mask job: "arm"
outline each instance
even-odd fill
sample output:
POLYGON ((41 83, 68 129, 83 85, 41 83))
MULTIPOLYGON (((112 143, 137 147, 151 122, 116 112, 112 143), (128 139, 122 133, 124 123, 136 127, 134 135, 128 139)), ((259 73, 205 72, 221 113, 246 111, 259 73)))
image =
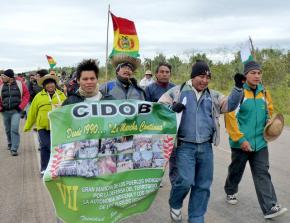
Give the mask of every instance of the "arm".
POLYGON ((241 132, 238 125, 238 120, 237 122, 235 111, 224 114, 226 115, 225 116, 225 123, 226 129, 232 141, 237 142, 238 142, 240 146, 244 141, 247 141, 244 135, 245 134, 241 132))
POLYGON ((20 103, 19 107, 21 110, 25 110, 24 109, 28 103, 30 98, 30 95, 27 87, 25 83, 23 82, 21 82, 23 91, 21 103, 20 103))
POLYGON ((238 125, 238 121, 237 121, 235 112, 234 111, 225 114, 225 121, 226 129, 229 135, 231 140, 238 143, 239 147, 245 152, 251 152, 252 150, 250 145, 246 138, 245 139, 244 133, 241 132, 238 125))
POLYGON ((243 90, 242 88, 234 87, 232 90, 231 94, 227 97, 219 93, 218 94, 218 100, 220 108, 221 113, 224 113, 234 111, 239 105, 243 97, 243 90))
POLYGON ((269 120, 272 116, 274 111, 273 101, 272 103, 272 98, 268 90, 265 92, 265 98, 267 106, 267 117, 269 120))
POLYGON ((148 85, 145 89, 145 99, 146 101, 150 101, 151 103, 152 100, 150 92, 150 89, 148 85))
POLYGON ((37 115, 38 111, 38 102, 37 97, 38 99, 37 95, 36 95, 32 102, 30 107, 29 110, 27 117, 27 118, 24 128, 24 132, 31 130, 31 129, 33 126, 36 120, 37 115))

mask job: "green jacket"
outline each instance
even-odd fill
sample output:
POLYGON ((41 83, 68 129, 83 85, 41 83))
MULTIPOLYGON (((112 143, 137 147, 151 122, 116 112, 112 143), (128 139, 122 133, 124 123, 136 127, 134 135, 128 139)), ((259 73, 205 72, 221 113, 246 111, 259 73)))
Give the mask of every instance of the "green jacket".
POLYGON ((264 128, 268 120, 273 112, 273 106, 271 97, 269 92, 264 89, 263 85, 259 84, 255 92, 250 88, 248 84, 244 84, 244 98, 240 105, 236 110, 236 111, 225 114, 225 118, 226 128, 229 135, 229 140, 231 148, 240 148, 241 144, 245 141, 249 142, 253 151, 258 151, 263 148, 267 147, 267 143, 264 138, 263 134, 264 128))
POLYGON ((24 131, 28 131, 32 128, 35 123, 37 130, 43 129, 48 130, 50 130, 50 126, 48 116, 48 112, 52 111, 52 108, 57 106, 61 106, 62 102, 66 99, 66 97, 64 93, 57 89, 52 98, 50 98, 46 91, 44 89, 38 93, 34 98, 29 109, 27 119, 25 124, 24 131))

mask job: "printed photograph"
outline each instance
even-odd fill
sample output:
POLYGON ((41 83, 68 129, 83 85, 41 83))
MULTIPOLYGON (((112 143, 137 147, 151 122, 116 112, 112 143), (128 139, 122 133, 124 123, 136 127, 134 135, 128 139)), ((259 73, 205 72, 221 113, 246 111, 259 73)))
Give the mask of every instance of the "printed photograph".
POLYGON ((78 149, 75 144, 77 143, 75 142, 71 143, 69 143, 61 145, 60 148, 63 149, 63 159, 66 160, 75 160, 76 158, 76 153, 78 149))
POLYGON ((77 176, 77 164, 75 160, 66 160, 62 161, 59 165, 59 167, 57 173, 58 176, 77 176))
POLYGON ((152 138, 152 151, 155 152, 161 152, 163 151, 162 136, 163 135, 153 135, 152 138))
POLYGON ((121 172, 133 169, 133 154, 131 153, 122 153, 117 156, 117 172, 121 172))
POLYGON ((104 156, 115 154, 117 153, 117 148, 115 144, 116 142, 116 138, 109 138, 105 139, 102 139, 101 141, 101 145, 99 151, 99 155, 106 155, 104 156))
POLYGON ((144 168, 148 168, 152 167, 152 158, 153 154, 152 151, 138 151, 133 153, 133 168, 135 169, 144 168))
POLYGON ((133 137, 132 135, 130 136, 124 136, 116 138, 116 142, 115 144, 117 148, 118 153, 132 153, 133 151, 133 147, 132 149, 133 143, 133 137))
POLYGON ((139 152, 146 151, 152 151, 152 135, 134 135, 133 140, 133 147, 134 151, 138 152, 139 150, 139 152))
POLYGON ((116 157, 117 156, 102 156, 101 158, 100 156, 97 163, 98 167, 99 175, 105 175, 115 173, 117 172, 116 157))
POLYGON ((98 149, 99 144, 99 140, 97 139, 93 139, 89 140, 86 140, 82 141, 74 142, 75 144, 75 148, 77 148, 75 156, 77 157, 75 158, 82 159, 95 158, 97 157, 99 148, 98 149))
POLYGON ((88 177, 94 177, 99 175, 98 172, 97 159, 86 159, 82 160, 77 160, 77 176, 88 177))
POLYGON ((153 152, 152 163, 152 167, 155 168, 160 168, 164 166, 165 164, 165 160, 163 156, 163 152, 153 152))

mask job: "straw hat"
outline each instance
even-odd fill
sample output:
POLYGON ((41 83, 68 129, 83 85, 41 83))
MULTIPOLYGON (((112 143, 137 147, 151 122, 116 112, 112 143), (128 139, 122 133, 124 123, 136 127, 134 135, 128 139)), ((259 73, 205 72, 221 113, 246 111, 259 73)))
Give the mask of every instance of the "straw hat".
POLYGON ((269 142, 273 141, 279 137, 282 132, 284 125, 284 119, 283 115, 279 113, 279 114, 274 115, 266 125, 264 129, 264 136, 265 140, 269 142))
POLYGON ((51 79, 55 81, 57 85, 59 81, 59 80, 57 76, 48 74, 42 77, 37 80, 37 84, 42 87, 43 87, 43 82, 46 80, 51 79))
POLYGON ((146 70, 145 73, 145 75, 151 75, 152 77, 152 74, 151 70, 146 70))
POLYGON ((118 65, 118 64, 127 62, 128 63, 132 64, 133 66, 133 70, 135 71, 139 65, 140 65, 141 61, 139 58, 133 57, 130 56, 124 53, 121 53, 117 54, 113 56, 112 55, 111 61, 112 65, 116 68, 118 65))

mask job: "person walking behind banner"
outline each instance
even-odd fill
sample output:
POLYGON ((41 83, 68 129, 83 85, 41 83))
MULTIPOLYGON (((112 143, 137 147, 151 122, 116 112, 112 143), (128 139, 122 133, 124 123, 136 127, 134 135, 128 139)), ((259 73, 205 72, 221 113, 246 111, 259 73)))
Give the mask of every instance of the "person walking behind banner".
POLYGON ((0 112, 2 113, 8 144, 8 150, 10 150, 12 156, 17 156, 20 142, 19 125, 20 121, 21 113, 29 102, 29 96, 30 98, 29 92, 24 82, 15 79, 14 75, 14 71, 11 69, 7 69, 1 76, 3 82, 0 85, 0 112))
POLYGON ((153 83, 146 87, 145 91, 146 95, 146 101, 157 102, 164 93, 168 90, 175 86, 176 85, 170 82, 171 70, 171 65, 167 63, 159 63, 159 64, 156 69, 155 74, 156 78, 156 82, 153 83))
POLYGON ((218 92, 207 88, 211 78, 210 70, 206 62, 198 60, 192 67, 191 79, 181 85, 174 87, 161 96, 159 102, 169 104, 174 112, 182 112, 182 116, 177 135, 176 162, 178 174, 176 179, 173 183, 170 194, 169 202, 170 208, 170 216, 173 222, 182 222, 181 209, 183 205, 183 201, 188 193, 190 192, 188 207, 188 223, 203 223, 210 195, 210 189, 213 178, 213 157, 212 144, 219 145, 219 117, 221 113, 233 111, 239 104, 243 95, 239 77, 236 77, 236 84, 228 98, 218 92))
POLYGON ((228 174, 224 188, 227 195, 226 199, 229 204, 237 204, 237 197, 238 187, 243 175, 247 161, 249 162, 256 191, 259 203, 265 218, 273 218, 283 214, 288 210, 279 204, 278 203, 274 188, 269 171, 269 156, 267 143, 264 137, 263 132, 267 122, 273 113, 273 106, 270 94, 261 83, 262 75, 262 71, 260 65, 254 61, 249 61, 244 66, 244 74, 247 82, 243 85, 244 91, 244 98, 237 111, 226 114, 225 118, 226 128, 229 135, 229 141, 231 148, 231 163, 228 168, 228 174))
POLYGON ((139 84, 141 88, 145 90, 146 87, 151 84, 155 82, 154 81, 152 77, 152 73, 151 70, 146 70, 145 73, 143 80, 142 78, 139 84))
POLYGON ((30 76, 29 86, 29 90, 31 98, 30 97, 30 102, 32 102, 32 101, 38 92, 39 93, 42 89, 42 87, 37 84, 38 79, 39 79, 44 76, 48 74, 48 71, 45 69, 40 69, 42 70, 38 70, 34 76, 33 72, 30 76))
POLYGON ((28 115, 24 128, 24 132, 31 130, 35 123, 37 130, 38 134, 40 143, 41 165, 40 171, 42 176, 48 164, 50 156, 50 126, 48 116, 48 112, 52 111, 55 108, 61 105, 66 98, 63 92, 57 89, 58 80, 57 76, 48 74, 37 80, 38 85, 44 87, 34 98, 32 102, 29 110, 28 115))
POLYGON ((117 55, 112 58, 112 62, 116 69, 116 80, 110 81, 100 86, 100 90, 102 94, 106 97, 113 98, 117 100, 124 99, 128 99, 145 100, 145 93, 143 89, 137 84, 137 80, 133 77, 135 73, 133 73, 140 64, 140 60, 136 58, 129 56, 125 54, 120 54, 122 55, 117 55))
POLYGON ((89 102, 90 101, 99 101, 102 97, 102 93, 99 91, 98 86, 98 78, 99 70, 98 65, 97 65, 95 60, 91 59, 87 59, 89 60, 84 60, 80 63, 78 64, 76 72, 76 79, 79 86, 78 90, 70 95, 63 103, 62 106, 81 102, 85 101, 89 102))

